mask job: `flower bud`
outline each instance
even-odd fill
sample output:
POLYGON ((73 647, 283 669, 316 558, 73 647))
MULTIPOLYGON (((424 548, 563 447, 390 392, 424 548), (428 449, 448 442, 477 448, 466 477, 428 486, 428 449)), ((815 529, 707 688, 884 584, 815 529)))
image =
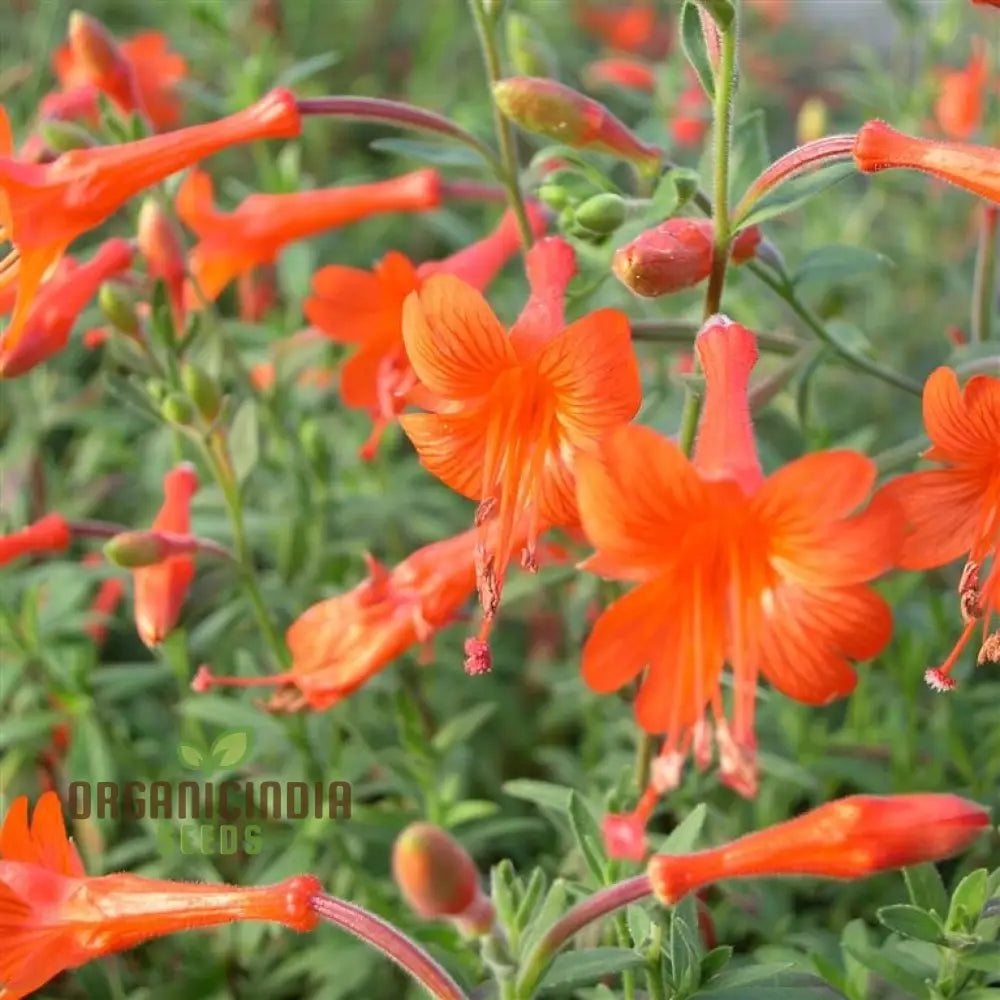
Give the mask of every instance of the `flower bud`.
POLYGON ((394 879, 410 906, 421 916, 427 918, 447 918, 456 922, 464 931, 474 934, 485 934, 493 924, 494 914, 492 903, 482 892, 478 870, 468 853, 450 834, 431 824, 419 822, 409 825, 398 837, 393 848, 392 867, 394 879))
POLYGON ((610 234, 622 225, 626 216, 626 208, 624 200, 618 195, 611 192, 606 192, 591 197, 577 208, 575 215, 575 221, 590 231, 601 234, 610 234))
POLYGON ((139 249, 146 261, 150 276, 165 283, 175 315, 175 324, 181 326, 183 290, 185 279, 185 257, 183 241, 178 225, 164 210, 155 198, 147 198, 142 205, 138 216, 137 239, 139 249))
POLYGON ((134 568, 158 564, 173 556, 191 554, 197 550, 197 540, 191 536, 152 531, 132 531, 120 533, 112 537, 102 549, 109 562, 125 568, 134 568))
POLYGON ((92 84, 108 95, 122 111, 128 112, 141 108, 141 98, 132 64, 108 29, 97 19, 80 11, 73 11, 69 18, 68 41, 76 63, 83 69, 92 84))
POLYGON ((856 795, 830 802, 795 818, 755 832, 720 847, 687 855, 656 855, 649 861, 648 872, 654 893, 661 902, 671 905, 696 889, 720 879, 751 876, 806 875, 843 879, 862 878, 874 873, 943 859, 965 848, 989 826, 989 813, 983 806, 951 794, 907 794, 891 796, 856 795))
POLYGON ((617 156, 645 167, 657 166, 661 159, 661 150, 639 139, 603 105, 556 81, 537 77, 511 77, 498 82, 493 86, 494 99, 503 114, 524 129, 580 149, 589 149, 617 156))
POLYGON ((201 417, 206 421, 211 422, 219 413, 221 402, 221 396, 218 388, 212 378, 201 369, 187 362, 181 370, 181 383, 201 417))
POLYGON ((189 400, 177 393, 170 393, 161 405, 161 414, 169 423, 181 426, 187 426, 193 421, 195 414, 193 407, 189 400))
POLYGON ((520 74, 535 77, 545 77, 554 76, 556 71, 556 60, 554 52, 538 26, 531 18, 517 12, 511 12, 506 19, 506 34, 507 52, 514 69, 520 74))
POLYGON ((84 128, 73 122, 56 119, 43 119, 39 122, 38 129, 39 135, 47 147, 57 153, 62 153, 77 149, 93 148, 97 143, 93 136, 84 128))
POLYGON ((108 322, 116 329, 130 336, 134 336, 139 332, 140 324, 135 303, 127 291, 121 284, 114 282, 105 282, 100 288, 98 295, 98 305, 108 322))

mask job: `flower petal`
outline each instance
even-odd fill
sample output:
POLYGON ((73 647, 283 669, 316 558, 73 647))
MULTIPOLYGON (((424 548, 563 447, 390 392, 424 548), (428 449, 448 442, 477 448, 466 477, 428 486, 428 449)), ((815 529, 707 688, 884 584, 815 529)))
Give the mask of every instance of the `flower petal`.
POLYGON ((377 377, 384 355, 378 350, 362 349, 346 360, 341 368, 340 379, 340 388, 341 398, 347 407, 373 409, 378 406, 377 377))
POLYGON ((516 357, 504 329, 483 297, 464 282, 450 275, 436 275, 428 279, 421 289, 408 297, 403 307, 403 337, 409 359, 420 380, 431 391, 445 398, 468 399, 487 395, 501 371, 516 365, 516 357))
POLYGON ((405 414, 400 417, 400 424, 417 451, 422 465, 433 475, 442 480, 446 485, 470 499, 481 499, 483 483, 483 464, 485 444, 481 418, 478 414, 405 414))
POLYGON ((36 803, 32 816, 31 829, 31 837, 37 851, 38 863, 51 870, 67 875, 84 875, 82 864, 75 848, 68 838, 63 817, 61 803, 56 793, 50 791, 43 794, 36 803))
POLYGON ((926 569, 947 564, 971 550, 974 543, 981 505, 984 499, 984 488, 980 476, 959 468, 920 471, 900 476, 889 483, 880 490, 900 507, 907 532, 903 539, 898 564, 900 568, 911 570, 926 569))
POLYGON ((688 460, 675 444, 647 427, 628 425, 610 433, 602 442, 599 456, 581 452, 576 457, 577 500, 585 533, 598 551, 595 563, 603 574, 622 579, 643 579, 661 572, 677 559, 676 540, 692 513, 704 507, 707 499, 707 490, 688 460))
POLYGON ((585 447, 614 426, 628 422, 638 412, 642 396, 640 376, 631 341, 630 327, 626 316, 617 310, 603 309, 589 314, 566 328, 545 346, 538 358, 539 371, 555 391, 557 415, 569 441, 576 447, 585 447))

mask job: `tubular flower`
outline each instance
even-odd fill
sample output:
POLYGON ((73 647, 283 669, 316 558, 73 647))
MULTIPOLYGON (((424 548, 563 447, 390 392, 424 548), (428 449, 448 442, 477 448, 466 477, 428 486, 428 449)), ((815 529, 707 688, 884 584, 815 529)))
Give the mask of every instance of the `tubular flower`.
POLYGON ((178 192, 176 206, 181 220, 200 237, 189 258, 189 268, 195 283, 194 305, 199 295, 212 302, 232 279, 255 267, 272 263, 288 243, 315 235, 326 230, 375 215, 392 212, 423 211, 439 207, 442 191, 437 171, 424 169, 383 181, 281 194, 253 194, 228 214, 214 208, 211 177, 200 171, 191 172, 178 192))
POLYGON ((577 526, 579 519, 574 491, 574 456, 595 446, 601 437, 636 414, 641 400, 641 386, 626 316, 616 310, 599 310, 565 327, 563 297, 576 265, 572 250, 562 239, 553 236, 536 243, 526 258, 531 297, 508 335, 480 294, 450 274, 431 277, 404 305, 403 336, 408 357, 421 384, 439 400, 427 406, 431 413, 404 415, 399 419, 426 469, 462 495, 478 501, 477 584, 484 615, 478 636, 466 642, 466 669, 473 673, 490 669, 487 638, 500 600, 506 567, 515 544, 515 525, 524 520, 528 526, 522 566, 536 568, 536 541, 544 526, 577 526), (487 539, 488 524, 497 520, 495 540, 487 539))
POLYGON ((690 893, 709 884, 727 878, 809 875, 837 879, 857 879, 878 872, 944 859, 962 850, 986 830, 990 822, 988 809, 955 795, 926 793, 885 796, 856 795, 829 802, 798 817, 749 834, 720 847, 684 855, 656 855, 649 860, 648 873, 654 894, 664 905, 672 905, 690 893))
MULTIPOLYGON (((432 274, 452 274, 482 292, 520 245, 516 219, 508 209, 493 233, 443 260, 426 262, 416 267, 403 255, 393 251, 378 262, 372 272, 340 266, 323 267, 313 278, 313 295, 304 302, 305 317, 334 341, 358 346, 341 370, 341 397, 347 406, 368 411, 374 422, 374 430, 362 449, 362 458, 372 458, 384 428, 396 419, 416 381, 403 344, 402 327, 403 304, 409 294, 418 290, 432 274)), ((535 236, 544 231, 544 216, 533 204, 528 207, 535 236)))
POLYGON ((988 67, 981 41, 977 39, 970 61, 964 69, 944 72, 941 76, 939 95, 935 104, 935 117, 943 133, 950 139, 967 140, 980 126, 983 114, 984 92, 988 77, 988 67))
POLYGON ((59 514, 49 514, 22 529, 0 537, 0 566, 26 555, 54 551, 63 551, 68 547, 71 540, 71 531, 66 521, 59 514))
POLYGON ((621 51, 645 55, 651 58, 661 58, 669 52, 671 45, 671 32, 665 23, 659 22, 655 5, 647 2, 636 2, 622 6, 598 5, 576 0, 573 8, 576 19, 582 28, 614 49, 621 51))
POLYGON ((9 349, 10 331, 0 334, 0 379, 21 376, 42 362, 65 348, 77 318, 104 281, 128 269, 132 262, 134 253, 132 246, 127 240, 114 238, 105 242, 87 262, 78 265, 70 256, 62 258, 50 278, 41 285, 31 305, 20 333, 9 349))
POLYGON ((178 225, 164 210, 156 199, 150 198, 143 202, 139 212, 137 230, 137 241, 139 249, 145 259, 150 277, 164 282, 171 306, 175 329, 182 330, 184 325, 184 289, 186 270, 183 238, 178 225))
POLYGON ((660 164, 662 151, 640 139, 602 104, 557 81, 539 77, 511 77, 499 81, 493 86, 494 99, 505 116, 526 130, 580 149, 588 149, 617 156, 645 167, 660 164))
MULTIPOLYGON (((84 630, 97 646, 103 645, 107 634, 107 621, 115 613, 125 594, 125 582, 120 576, 110 576, 102 580, 89 608, 89 615, 84 630)), ((82 560, 84 565, 93 566, 103 566, 105 561, 100 553, 87 553, 82 560)))
MULTIPOLYGON (((712 271, 714 227, 710 220, 672 218, 646 231, 615 252, 612 261, 612 270, 617 278, 638 296, 655 297, 676 292, 696 285, 708 277, 712 271)), ((751 226, 738 234, 730 249, 734 263, 743 263, 753 257, 761 239, 759 227, 751 226)))
POLYGON ((897 131, 882 121, 874 120, 866 123, 855 137, 853 152, 855 163, 861 171, 868 173, 897 168, 907 168, 927 173, 988 200, 1000 203, 1000 150, 963 143, 939 141, 909 136, 897 131))
POLYGON ((323 600, 306 610, 286 631, 286 641, 293 657, 290 672, 262 678, 216 677, 203 666, 192 686, 200 692, 214 686, 278 686, 282 688, 268 706, 272 711, 325 710, 357 690, 371 677, 412 646, 429 641, 435 632, 452 622, 477 585, 473 552, 476 534, 474 528, 456 536, 424 546, 390 570, 368 556, 369 576, 349 592, 323 600))
POLYGON ((943 665, 926 671, 926 682, 941 692, 956 686, 950 672, 981 621, 983 627, 978 663, 1000 663, 1000 630, 988 633, 994 614, 1000 614, 1000 378, 984 375, 973 376, 961 391, 954 371, 943 366, 931 374, 924 386, 923 409, 925 427, 933 445, 924 456, 942 467, 903 475, 886 485, 882 492, 901 508, 907 529, 897 564, 907 570, 920 570, 945 565, 964 555, 966 561, 959 586, 959 603, 965 629, 943 665))
POLYGON ((848 516, 864 501, 875 481, 875 464, 855 451, 832 451, 807 455, 764 479, 757 459, 747 397, 748 377, 757 357, 754 334, 724 317, 712 317, 695 340, 706 381, 706 396, 693 463, 675 444, 643 426, 626 426, 605 437, 596 455, 582 453, 577 460, 577 492, 584 529, 597 551, 582 567, 605 577, 639 584, 603 612, 584 647, 582 667, 585 681, 597 692, 613 692, 645 671, 634 710, 644 730, 667 735, 653 770, 653 781, 631 821, 641 830, 659 794, 676 785, 689 748, 700 768, 708 765, 712 752, 707 710, 712 712, 722 780, 745 796, 754 796, 757 786, 754 714, 757 679, 761 673, 786 696, 808 704, 822 704, 849 694, 857 681, 848 661, 871 658, 887 644, 892 626, 889 607, 866 583, 892 566, 898 549, 897 513, 888 503, 872 504, 862 514, 848 516), (733 672, 732 720, 726 720, 719 677, 727 661, 733 672))
MULTIPOLYGON (((134 571, 136 628, 145 645, 152 647, 160 644, 177 623, 195 571, 193 555, 188 554, 170 556, 160 563, 141 567, 134 571)), ((190 501, 199 484, 194 467, 187 463, 182 463, 164 475, 164 502, 152 525, 152 531, 186 535, 190 532, 190 501)))
POLYGON ((81 118, 96 121, 99 114, 97 95, 103 91, 125 114, 135 110, 143 110, 157 130, 173 128, 180 121, 181 103, 178 94, 178 84, 187 76, 187 66, 183 57, 171 51, 166 36, 156 31, 143 32, 129 39, 115 43, 119 54, 129 68, 135 87, 130 100, 128 91, 122 94, 122 88, 80 54, 78 44, 74 45, 71 21, 70 41, 56 49, 53 61, 55 71, 61 90, 43 97, 40 107, 41 117, 62 119, 81 118))
POLYGON ((406 827, 398 836, 393 846, 392 867, 394 880, 412 909, 425 919, 448 918, 472 936, 488 933, 495 919, 493 904, 482 890, 479 873, 472 859, 463 847, 446 831, 429 823, 417 822, 406 827))
POLYGON ((607 84, 651 94, 655 91, 656 79, 654 68, 648 64, 632 59, 621 57, 611 57, 592 62, 585 70, 585 79, 589 88, 607 84))
POLYGON ((88 877, 75 846, 67 836, 58 796, 50 790, 39 798, 29 824, 27 797, 16 798, 5 818, 0 838, 0 984, 1 1000, 20 1000, 62 972, 100 957, 134 947, 150 938, 200 927, 243 921, 271 921, 302 933, 314 929, 318 921, 308 902, 323 890, 317 878, 299 875, 270 886, 244 887, 158 880, 125 873, 88 877))
POLYGON ((17 280, 18 298, 6 336, 10 351, 16 346, 34 294, 46 273, 75 238, 102 223, 133 195, 205 157, 228 146, 257 139, 292 137, 300 132, 300 119, 292 92, 278 88, 244 110, 222 119, 119 145, 73 150, 44 165, 26 164, 12 158, 12 137, 6 113, 0 107, 0 238, 12 242, 14 250, 0 261, 0 289, 17 280))

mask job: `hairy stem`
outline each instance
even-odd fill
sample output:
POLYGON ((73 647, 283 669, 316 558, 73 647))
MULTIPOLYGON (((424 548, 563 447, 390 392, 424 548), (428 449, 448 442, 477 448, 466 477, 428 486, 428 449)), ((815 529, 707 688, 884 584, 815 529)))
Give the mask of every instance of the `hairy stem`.
POLYGON ((973 342, 982 342, 990 339, 995 302, 996 255, 998 219, 1000 211, 996 206, 983 203, 981 207, 979 238, 972 295, 972 308, 970 337, 973 342))

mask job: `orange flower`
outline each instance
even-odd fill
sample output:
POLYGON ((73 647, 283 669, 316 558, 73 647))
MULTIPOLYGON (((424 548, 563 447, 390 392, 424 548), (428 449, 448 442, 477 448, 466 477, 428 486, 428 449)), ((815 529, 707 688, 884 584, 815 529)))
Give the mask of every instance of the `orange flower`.
POLYGON ((478 638, 467 640, 467 671, 489 670, 488 635, 500 600, 506 567, 515 545, 515 525, 524 519, 528 532, 521 565, 536 568, 536 541, 544 526, 576 526, 579 522, 574 487, 574 458, 579 451, 594 448, 601 437, 636 414, 641 400, 641 384, 625 315, 605 308, 564 326, 564 291, 576 269, 573 250, 557 236, 536 243, 526 258, 531 297, 508 335, 483 297, 453 275, 435 275, 405 301, 402 333, 408 357, 421 384, 440 400, 427 406, 434 412, 401 416, 400 423, 416 449, 423 465, 453 490, 480 502, 475 521, 480 530, 476 545, 477 582, 484 615, 478 638), (498 525, 494 543, 487 544, 487 525, 496 518, 498 525))
POLYGON ((103 75, 96 73, 74 45, 71 19, 70 41, 55 50, 53 62, 61 90, 43 97, 40 107, 41 117, 67 119, 83 117, 96 122, 99 112, 97 94, 102 91, 125 113, 138 109, 143 110, 158 130, 173 128, 180 119, 181 104, 177 92, 178 83, 188 74, 184 58, 170 50, 166 36, 156 31, 144 32, 117 44, 119 54, 130 69, 135 88, 130 100, 103 75))
POLYGON ((21 796, 13 801, 0 834, 0 976, 2 1000, 18 1000, 38 989, 60 973, 100 957, 134 947, 151 938, 189 929, 241 921, 271 921, 300 932, 310 931, 319 923, 309 901, 323 890, 317 878, 299 875, 270 886, 245 888, 236 886, 156 880, 127 873, 87 876, 77 850, 67 837, 58 796, 49 790, 38 799, 29 826, 27 797, 21 796))
POLYGON ((634 59, 619 57, 611 57, 592 62, 585 69, 584 76, 588 86, 592 88, 604 84, 608 84, 652 94, 655 90, 656 80, 654 67, 634 59))
POLYGON ((184 288, 186 272, 183 238, 179 227, 173 218, 167 214, 155 198, 148 198, 142 205, 139 212, 137 228, 137 241, 139 249, 146 261, 149 275, 153 280, 163 280, 169 297, 175 329, 180 332, 184 327, 184 288))
POLYGON ((74 150, 45 165, 21 163, 12 157, 12 137, 6 113, 0 107, 0 238, 12 242, 15 250, 0 262, 0 290, 13 280, 18 280, 18 299, 6 335, 9 351, 16 347, 33 295, 47 272, 74 239, 103 222, 133 195, 226 146, 257 139, 291 137, 299 134, 300 120, 293 94, 279 88, 246 109, 225 118, 125 144, 74 150))
MULTIPOLYGON (((368 411, 374 422, 374 430, 360 452, 365 459, 372 458, 384 428, 395 419, 405 404, 404 396, 417 382, 403 345, 402 328, 403 305, 407 296, 433 274, 453 274, 480 291, 486 287, 520 245, 516 219, 508 209, 492 234, 442 260, 425 262, 416 267, 402 254, 390 251, 370 272, 341 266, 324 266, 313 278, 313 295, 304 302, 305 317, 334 341, 359 346, 341 369, 341 397, 347 406, 368 411)), ((536 237, 544 230, 545 218, 535 205, 529 204, 529 217, 536 237)))
POLYGON ((705 713, 712 712, 722 780, 745 796, 754 796, 757 786, 754 710, 758 675, 762 674, 785 695, 807 704, 822 704, 850 693, 857 681, 848 661, 871 658, 887 644, 891 630, 890 608, 866 583, 892 565, 898 550, 897 513, 889 504, 872 504, 862 515, 848 516, 867 497, 877 475, 873 462, 854 451, 832 451, 807 455, 764 479, 758 462, 747 400, 748 377, 757 357, 754 334, 724 317, 712 317, 695 340, 706 381, 705 403, 693 463, 673 443, 646 427, 626 426, 605 437, 597 455, 581 455, 577 461, 578 496, 584 529, 598 551, 582 567, 609 578, 635 582, 639 586, 606 608, 583 648, 583 679, 597 692, 611 692, 630 682, 646 668, 634 710, 645 731, 667 733, 650 788, 637 817, 643 826, 659 792, 676 786, 689 747, 701 768, 711 759, 711 731, 705 713), (726 661, 733 671, 732 721, 727 721, 719 678, 726 661))
POLYGON ((574 4, 573 10, 577 21, 584 30, 601 39, 612 48, 627 52, 647 55, 651 58, 661 58, 667 54, 671 46, 671 32, 665 23, 659 22, 655 5, 647 2, 638 2, 618 6, 596 5, 578 0, 574 4))
MULTIPOLYGON (((142 567, 134 571, 136 627, 141 638, 150 647, 160 644, 177 623, 189 587, 195 572, 193 555, 174 555, 157 564, 142 567)), ((190 501, 199 484, 194 467, 187 463, 181 463, 165 475, 163 485, 165 500, 152 524, 152 531, 187 535, 190 531, 190 501)))
POLYGON ((963 143, 939 141, 909 136, 897 131, 882 121, 874 120, 866 123, 856 135, 853 152, 855 163, 861 171, 871 173, 887 169, 906 168, 925 172, 991 201, 1000 202, 1000 150, 963 143))
POLYGON ((53 551, 64 551, 69 545, 71 538, 70 528, 65 520, 58 514, 49 514, 22 529, 0 537, 0 566, 8 563, 24 555, 53 551))
POLYGON ((989 811, 981 805, 954 795, 925 793, 888 796, 855 795, 830 802, 793 819, 754 832, 719 847, 685 855, 657 855, 650 859, 648 873, 654 894, 664 905, 672 905, 696 889, 723 879, 764 876, 808 875, 839 879, 856 879, 878 872, 944 859, 965 848, 989 827, 989 811))
MULTIPOLYGON (((97 646, 103 645, 107 634, 107 619, 114 614, 124 596, 125 584, 120 576, 109 576, 102 581, 90 605, 89 617, 84 630, 97 646)), ((88 553, 83 559, 84 565, 105 565, 105 558, 97 553, 88 553)))
POLYGON ((982 119, 984 91, 988 76, 988 68, 981 40, 976 38, 972 55, 967 66, 961 70, 944 72, 941 76, 940 93, 935 104, 935 116, 940 127, 948 138, 961 140, 968 139, 979 127, 982 119))
POLYGON ((401 211, 422 211, 439 207, 441 195, 440 180, 435 170, 424 169, 383 181, 281 194, 253 194, 228 214, 214 208, 212 182, 208 175, 200 171, 190 173, 178 192, 176 206, 180 219, 200 237, 190 254, 189 269, 196 283, 192 304, 198 305, 198 294, 212 302, 232 279, 254 267, 272 263, 286 244, 372 215, 401 211))
POLYGON ((238 312, 240 319, 248 323, 259 323, 278 302, 278 288, 276 267, 271 263, 242 273, 237 279, 238 312))
POLYGON ((944 692, 956 684, 949 674, 981 620, 982 638, 978 661, 1000 663, 1000 630, 988 635, 992 615, 1000 613, 1000 378, 980 374, 971 378, 961 392, 955 372, 943 366, 931 374, 925 384, 923 398, 924 423, 933 446, 924 456, 943 467, 904 475, 890 482, 882 491, 902 509, 907 529, 898 563, 903 569, 918 570, 945 565, 964 555, 966 562, 959 587, 960 607, 965 627, 956 645, 942 666, 928 670, 925 676, 931 686, 944 692), (983 578, 983 565, 988 562, 992 565, 983 578))
POLYGON ((295 689, 278 693, 268 707, 277 711, 294 711, 305 707, 323 711, 349 695, 411 646, 427 642, 435 632, 451 622, 476 587, 476 574, 473 556, 476 528, 423 547, 389 570, 368 555, 369 576, 350 591, 324 600, 307 609, 288 629, 285 637, 294 661, 290 672, 262 678, 215 677, 207 667, 201 668, 191 687, 201 692, 213 686, 278 686, 295 689))
POLYGON ((9 349, 10 331, 0 335, 0 379, 23 375, 48 358, 64 349, 79 314, 107 279, 128 269, 132 262, 134 252, 131 244, 126 240, 114 238, 105 242, 87 262, 78 265, 71 257, 62 257, 51 277, 41 285, 32 303, 19 336, 14 341, 14 346, 9 349))

